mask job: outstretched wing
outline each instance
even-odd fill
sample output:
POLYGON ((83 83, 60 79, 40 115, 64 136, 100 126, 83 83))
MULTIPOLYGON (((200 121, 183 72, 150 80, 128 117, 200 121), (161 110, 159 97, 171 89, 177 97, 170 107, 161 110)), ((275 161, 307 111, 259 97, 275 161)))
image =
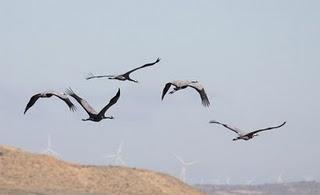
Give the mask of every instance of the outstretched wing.
POLYGON ((222 123, 219 122, 215 120, 211 120, 211 121, 208 122, 211 123, 212 123, 221 125, 230 130, 238 134, 238 135, 242 135, 243 133, 241 130, 235 127, 232 127, 226 124, 222 123))
POLYGON ((162 95, 162 101, 164 97, 168 91, 171 85, 171 82, 168 83, 167 82, 163 90, 162 95))
POLYGON ((59 98, 65 102, 68 106, 71 111, 75 111, 76 109, 76 107, 75 106, 67 96, 67 95, 63 93, 53 92, 49 92, 51 93, 47 93, 53 95, 59 98))
POLYGON ((171 84, 179 88, 186 87, 191 83, 196 82, 198 81, 184 80, 173 80, 175 81, 171 81, 171 84))
POLYGON ((210 103, 204 88, 201 84, 197 83, 191 83, 187 85, 189 86, 197 90, 197 91, 200 95, 202 102, 203 106, 207 107, 211 104, 210 103))
POLYGON ((33 106, 36 101, 41 97, 41 93, 37 93, 39 94, 36 94, 32 96, 27 104, 27 106, 25 108, 24 115, 26 113, 29 108, 33 106))
POLYGON ((71 88, 68 88, 66 91, 66 93, 75 99, 83 108, 88 114, 89 116, 94 115, 98 114, 97 113, 89 104, 88 102, 77 95, 75 94, 71 88))
POLYGON ((93 73, 89 73, 86 78, 86 80, 87 80, 95 78, 101 78, 108 77, 106 78, 115 77, 115 75, 94 75, 93 73))
POLYGON ((145 64, 141 66, 136 68, 129 71, 122 75, 130 76, 128 75, 135 71, 139 69, 144 68, 150 66, 152 66, 157 63, 160 62, 160 58, 156 58, 158 59, 154 62, 145 64))
POLYGON ((120 88, 119 88, 117 93, 116 94, 109 102, 98 114, 98 115, 102 116, 100 115, 104 115, 107 110, 113 105, 117 102, 120 96, 120 88))
POLYGON ((261 129, 256 130, 249 133, 247 135, 251 134, 255 134, 259 132, 270 130, 274 129, 279 128, 286 124, 286 121, 283 122, 283 123, 277 126, 269 127, 261 129))

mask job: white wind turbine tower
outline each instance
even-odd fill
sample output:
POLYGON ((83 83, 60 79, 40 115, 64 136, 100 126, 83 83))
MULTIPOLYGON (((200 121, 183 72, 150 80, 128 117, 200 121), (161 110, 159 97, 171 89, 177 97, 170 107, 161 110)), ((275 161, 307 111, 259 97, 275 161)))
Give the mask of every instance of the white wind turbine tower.
POLYGON ((56 157, 56 158, 60 158, 60 154, 59 154, 52 149, 51 136, 52 135, 48 134, 47 143, 47 148, 43 151, 41 152, 44 154, 50 155, 56 157))
POLYGON ((279 184, 284 183, 282 176, 284 174, 281 172, 277 178, 277 183, 279 184))
POLYGON ((225 185, 230 185, 231 178, 230 177, 226 177, 225 181, 225 185))
POLYGON ((182 166, 180 174, 180 180, 184 182, 185 184, 186 180, 186 173, 187 167, 192 165, 198 162, 193 161, 191 162, 186 162, 180 157, 175 154, 174 153, 175 158, 180 162, 182 166))
POLYGON ((114 160, 114 164, 119 165, 125 165, 125 162, 123 160, 121 155, 122 151, 123 141, 122 141, 119 146, 116 153, 111 155, 108 155, 107 158, 112 158, 114 160))
POLYGON ((205 183, 205 182, 204 178, 200 178, 200 182, 199 183, 200 185, 204 185, 205 183))

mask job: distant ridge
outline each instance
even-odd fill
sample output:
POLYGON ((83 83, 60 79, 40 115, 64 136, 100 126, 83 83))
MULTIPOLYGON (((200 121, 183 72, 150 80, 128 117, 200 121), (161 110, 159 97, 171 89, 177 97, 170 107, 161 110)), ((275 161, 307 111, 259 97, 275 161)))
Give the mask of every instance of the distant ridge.
POLYGON ((0 194, 10 194, 46 195, 87 195, 118 194, 124 195, 128 194, 147 195, 186 195, 199 195, 204 193, 188 185, 183 183, 177 179, 168 175, 151 171, 132 168, 113 166, 94 166, 80 165, 66 162, 59 160, 47 155, 30 153, 10 146, 0 146, 0 194))
POLYGON ((302 181, 300 182, 279 183, 271 184, 248 185, 213 185, 209 184, 201 185, 197 185, 195 186, 204 191, 208 195, 246 195, 320 195, 320 183, 315 181, 302 181))

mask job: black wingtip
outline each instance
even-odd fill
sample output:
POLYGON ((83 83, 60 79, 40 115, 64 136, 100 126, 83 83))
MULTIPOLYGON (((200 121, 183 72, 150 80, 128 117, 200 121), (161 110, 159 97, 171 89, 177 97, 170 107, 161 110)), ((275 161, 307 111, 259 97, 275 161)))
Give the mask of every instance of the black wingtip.
POLYGON ((169 81, 167 84, 166 82, 164 89, 163 87, 162 95, 162 99, 163 101, 164 97, 168 91, 171 86, 171 84, 169 81))
POLYGON ((218 124, 219 122, 215 120, 210 120, 209 123, 213 123, 218 124))
POLYGON ((209 107, 210 106, 210 102, 206 100, 204 100, 203 102, 202 100, 202 105, 205 107, 209 107))
POLYGON ((162 93, 161 99, 163 102, 164 96, 165 98, 166 93, 162 93))
POLYGON ((119 87, 118 90, 115 96, 115 97, 119 98, 121 93, 119 92, 121 91, 119 87))
POLYGON ((88 80, 92 79, 95 75, 91 72, 89 72, 86 77, 85 79, 88 80))
POLYGON ((77 108, 75 105, 72 105, 70 108, 71 111, 74 112, 78 109, 77 108))

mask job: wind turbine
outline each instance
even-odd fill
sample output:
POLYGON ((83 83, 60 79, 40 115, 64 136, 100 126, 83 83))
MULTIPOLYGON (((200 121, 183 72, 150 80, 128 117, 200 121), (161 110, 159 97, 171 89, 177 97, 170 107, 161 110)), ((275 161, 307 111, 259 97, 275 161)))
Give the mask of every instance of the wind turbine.
POLYGON ((112 158, 114 160, 114 164, 119 165, 126 165, 122 158, 121 154, 122 152, 123 140, 119 145, 119 146, 115 154, 109 155, 105 157, 110 158, 112 158))
POLYGON ((51 139, 51 135, 49 134, 48 133, 47 144, 47 148, 43 151, 41 152, 44 154, 50 155, 56 157, 56 158, 60 158, 61 157, 60 154, 59 154, 55 151, 52 149, 51 139))
POLYGON ((231 178, 230 177, 226 177, 225 182, 226 185, 230 185, 231 178))
POLYGON ((200 180, 199 184, 201 185, 205 185, 205 181, 203 177, 201 177, 200 180))
POLYGON ((315 181, 314 177, 310 176, 304 176, 303 179, 304 182, 310 182, 315 181))
POLYGON ((284 183, 283 178, 282 179, 283 172, 281 172, 277 178, 277 183, 280 184, 284 183))
POLYGON ((248 185, 253 185, 253 184, 255 180, 253 179, 247 179, 245 184, 248 185))
POLYGON ((186 181, 186 173, 187 167, 192 165, 198 162, 193 161, 189 162, 186 162, 180 157, 175 154, 174 155, 175 157, 181 164, 182 165, 179 178, 181 178, 179 179, 185 183, 186 181))
POLYGON ((209 184, 216 185, 220 185, 223 183, 219 180, 221 179, 210 179, 209 182, 209 184))

